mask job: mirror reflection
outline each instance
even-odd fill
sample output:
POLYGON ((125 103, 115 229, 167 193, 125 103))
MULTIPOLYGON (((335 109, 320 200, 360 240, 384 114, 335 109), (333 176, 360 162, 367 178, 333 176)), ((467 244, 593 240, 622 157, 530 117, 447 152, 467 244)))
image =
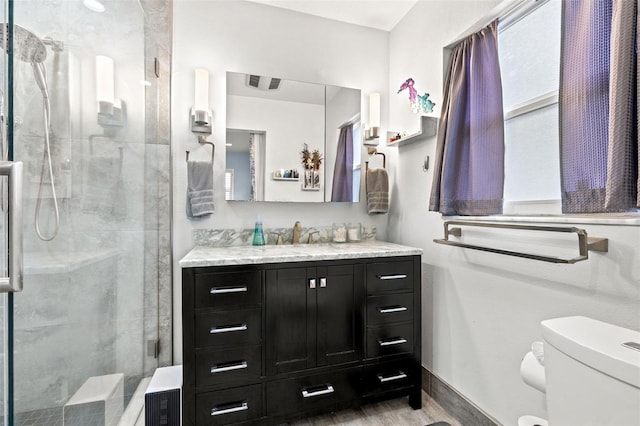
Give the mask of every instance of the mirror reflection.
POLYGON ((227 98, 225 198, 231 200, 297 202, 359 202, 361 129, 360 122, 360 90, 253 75, 227 72, 227 98))

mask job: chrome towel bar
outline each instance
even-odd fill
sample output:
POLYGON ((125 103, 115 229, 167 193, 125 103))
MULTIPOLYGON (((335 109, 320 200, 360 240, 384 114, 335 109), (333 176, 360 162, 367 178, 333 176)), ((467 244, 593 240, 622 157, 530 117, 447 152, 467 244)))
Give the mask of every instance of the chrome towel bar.
POLYGON ((450 221, 444 222, 444 239, 433 239, 435 243, 476 250, 512 256, 541 261, 554 263, 573 264, 579 261, 588 260, 588 251, 608 252, 608 238, 589 237, 584 229, 573 227, 566 227, 535 225, 512 224, 484 222, 450 221), (476 245, 468 244, 449 240, 449 236, 455 236, 460 237, 463 230, 459 227, 450 227, 453 225, 471 227, 477 227, 551 232, 574 233, 578 235, 578 243, 579 255, 573 258, 567 259, 551 256, 539 255, 476 245))

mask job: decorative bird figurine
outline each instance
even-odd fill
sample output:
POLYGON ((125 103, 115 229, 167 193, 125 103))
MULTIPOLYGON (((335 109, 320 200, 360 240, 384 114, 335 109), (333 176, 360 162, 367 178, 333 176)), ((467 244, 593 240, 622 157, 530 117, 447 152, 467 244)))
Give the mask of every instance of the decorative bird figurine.
POLYGON ((397 93, 399 93, 406 89, 409 89, 409 99, 412 104, 414 103, 416 99, 417 93, 416 89, 414 89, 414 81, 412 78, 408 78, 400 87, 400 88, 397 93))
POLYGON ((406 89, 409 89, 409 95, 410 107, 412 112, 417 114, 422 110, 423 113, 428 113, 432 112, 435 105, 435 103, 428 99, 429 95, 430 94, 426 93, 422 96, 418 95, 417 91, 414 87, 415 82, 412 78, 408 78, 400 87, 397 93, 399 93, 406 89))
POLYGON ((429 95, 429 93, 424 92, 426 93, 422 96, 418 95, 418 99, 420 107, 424 113, 428 113, 433 112, 433 109, 435 105, 435 103, 428 99, 429 95))

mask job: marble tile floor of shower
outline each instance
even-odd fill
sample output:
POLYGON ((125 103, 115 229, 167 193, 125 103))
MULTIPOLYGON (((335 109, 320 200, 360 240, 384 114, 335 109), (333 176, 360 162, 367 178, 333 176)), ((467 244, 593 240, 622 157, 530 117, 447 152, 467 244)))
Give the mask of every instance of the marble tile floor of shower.
POLYGON ((364 405, 356 409, 350 409, 297 421, 288 425, 294 426, 323 426, 334 425, 357 426, 423 426, 438 422, 446 422, 453 426, 461 426, 461 424, 448 413, 435 401, 423 391, 422 396, 422 409, 414 410, 408 404, 408 398, 400 398, 364 405))

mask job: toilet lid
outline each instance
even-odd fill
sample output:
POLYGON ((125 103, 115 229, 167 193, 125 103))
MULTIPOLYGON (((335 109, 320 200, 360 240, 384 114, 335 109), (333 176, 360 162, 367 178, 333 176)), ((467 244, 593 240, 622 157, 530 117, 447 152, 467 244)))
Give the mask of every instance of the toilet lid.
POLYGON ((551 345, 560 351, 590 367, 631 385, 640 388, 640 351, 624 346, 623 343, 632 342, 640 343, 640 332, 635 331, 582 316, 575 316, 542 321, 542 334, 546 343, 551 345))

